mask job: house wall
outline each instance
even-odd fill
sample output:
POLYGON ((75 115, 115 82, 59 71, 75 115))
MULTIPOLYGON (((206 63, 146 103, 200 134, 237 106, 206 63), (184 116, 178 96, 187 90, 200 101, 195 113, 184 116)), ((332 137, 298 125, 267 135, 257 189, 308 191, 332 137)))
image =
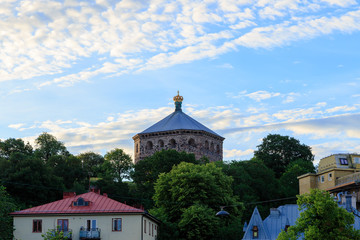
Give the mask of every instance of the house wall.
POLYGON ((309 193, 310 189, 314 189, 327 190, 327 189, 335 187, 337 185, 336 180, 341 177, 348 175, 353 174, 355 170, 353 169, 333 169, 331 170, 326 171, 316 174, 306 174, 298 177, 299 181, 299 192, 300 194, 309 193))
POLYGON ((310 192, 310 189, 317 188, 317 182, 316 175, 314 174, 306 174, 305 176, 301 176, 297 179, 299 179, 299 193, 302 194, 310 192))
POLYGON ((73 231, 72 238, 73 239, 79 240, 80 228, 85 226, 86 228, 87 220, 96 220, 97 224, 97 228, 101 228, 101 239, 108 240, 122 239, 133 240, 131 239, 137 240, 141 239, 146 240, 152 240, 156 239, 158 227, 156 223, 146 216, 140 215, 95 215, 91 216, 87 215, 67 215, 65 216, 14 216, 14 237, 18 240, 42 240, 41 235, 46 233, 50 229, 56 229, 57 221, 59 219, 68 219, 69 223, 69 229, 73 231), (122 231, 112 231, 112 218, 122 218, 122 231), (33 219, 42 220, 42 233, 32 233, 33 219), (154 232, 149 234, 148 225, 145 234, 143 224, 145 219, 147 226, 150 221, 150 226, 154 225, 154 232))

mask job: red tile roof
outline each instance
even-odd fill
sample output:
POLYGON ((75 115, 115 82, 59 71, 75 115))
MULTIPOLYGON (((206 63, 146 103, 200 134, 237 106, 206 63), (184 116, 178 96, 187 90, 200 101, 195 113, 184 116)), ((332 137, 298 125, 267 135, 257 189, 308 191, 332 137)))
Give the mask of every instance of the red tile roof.
POLYGON ((53 214, 70 214, 109 213, 145 213, 145 211, 137 208, 132 207, 114 200, 102 195, 93 192, 89 192, 77 196, 71 197, 53 202, 35 207, 11 213, 11 215, 16 215, 53 214), (73 202, 78 201, 76 200, 81 197, 86 201, 90 201, 89 206, 73 206, 73 202))

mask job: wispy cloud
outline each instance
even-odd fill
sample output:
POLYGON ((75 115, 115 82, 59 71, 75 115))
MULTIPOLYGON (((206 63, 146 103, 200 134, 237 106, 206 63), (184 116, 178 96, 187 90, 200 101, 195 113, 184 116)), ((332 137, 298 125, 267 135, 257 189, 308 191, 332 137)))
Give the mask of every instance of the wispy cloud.
POLYGON ((81 81, 88 81, 98 76, 118 76, 125 73, 156 69, 206 58, 213 58, 241 47, 256 48, 271 48, 287 45, 295 41, 331 34, 335 32, 351 33, 360 29, 360 11, 355 0, 343 0, 301 1, 293 0, 271 1, 226 0, 210 1, 161 1, 157 0, 143 1, 130 0, 117 2, 104 0, 100 1, 8 1, 2 4, 0 11, 1 16, 0 23, 0 41, 2 45, 0 56, 0 81, 7 81, 17 79, 30 79, 34 77, 46 76, 46 80, 36 85, 41 88, 53 84, 64 87, 73 85, 81 81), (102 63, 93 65, 95 59, 101 59, 102 63), (80 67, 74 73, 73 66, 80 67))

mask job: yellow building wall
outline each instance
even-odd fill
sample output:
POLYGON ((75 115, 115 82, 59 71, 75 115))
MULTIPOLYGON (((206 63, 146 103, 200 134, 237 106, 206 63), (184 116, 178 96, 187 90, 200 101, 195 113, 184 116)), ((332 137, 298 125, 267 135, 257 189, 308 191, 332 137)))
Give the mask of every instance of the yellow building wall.
POLYGON ((80 229, 82 227, 86 227, 87 220, 96 220, 97 224, 97 228, 101 228, 101 239, 112 240, 118 239, 137 240, 141 239, 146 240, 155 240, 158 228, 157 224, 148 217, 140 215, 123 215, 89 216, 70 215, 66 216, 14 216, 14 238, 20 240, 42 240, 41 235, 46 233, 50 229, 56 229, 57 221, 59 219, 69 219, 69 229, 73 231, 72 239, 79 239, 80 229), (112 218, 122 218, 122 231, 118 232, 112 232, 112 218), (42 220, 42 233, 32 233, 33 219, 42 220), (145 219, 147 224, 154 224, 154 234, 148 232, 144 233, 143 224, 145 219))

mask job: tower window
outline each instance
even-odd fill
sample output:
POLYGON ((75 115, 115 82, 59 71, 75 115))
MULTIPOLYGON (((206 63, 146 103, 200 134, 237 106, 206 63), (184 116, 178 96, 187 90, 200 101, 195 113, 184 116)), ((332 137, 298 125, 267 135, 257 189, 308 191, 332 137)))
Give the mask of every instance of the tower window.
POLYGON ((218 144, 216 147, 216 153, 219 154, 220 152, 220 148, 218 144))
POLYGON ((153 143, 150 141, 149 140, 146 144, 146 149, 149 150, 153 149, 153 143))
POLYGON ((207 149, 208 151, 209 147, 209 143, 206 139, 205 144, 205 149, 207 149))
POLYGON ((210 148, 211 151, 214 151, 214 143, 211 143, 210 148))
POLYGON ((194 139, 192 138, 190 138, 188 142, 189 145, 195 147, 196 147, 196 144, 194 139))
POLYGON ((171 148, 175 148, 176 146, 176 141, 173 139, 171 139, 169 143, 171 148))
POLYGON ((139 146, 140 145, 136 144, 136 153, 140 152, 139 151, 139 146))
POLYGON ((163 148, 164 146, 164 141, 163 140, 159 140, 158 143, 159 147, 163 148))

